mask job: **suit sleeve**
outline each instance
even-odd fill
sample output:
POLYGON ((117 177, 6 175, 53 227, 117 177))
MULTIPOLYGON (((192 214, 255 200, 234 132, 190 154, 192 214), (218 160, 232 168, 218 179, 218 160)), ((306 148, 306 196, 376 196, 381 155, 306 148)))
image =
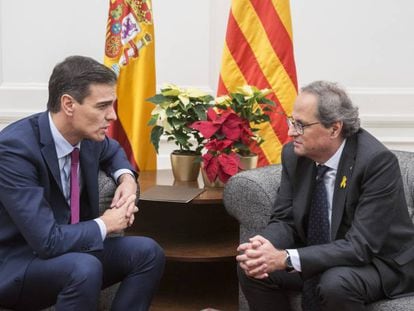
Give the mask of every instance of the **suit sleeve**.
POLYGON ((268 239, 277 249, 284 249, 293 247, 297 236, 294 226, 292 210, 292 180, 290 175, 292 172, 288 168, 290 165, 288 158, 293 157, 293 151, 291 151, 289 145, 285 145, 282 152, 282 174, 281 181, 277 196, 269 223, 261 233, 261 235, 268 239))
POLYGON ((24 243, 23 238, 31 248, 35 254, 42 258, 54 257, 69 252, 87 252, 103 249, 103 244, 98 225, 92 220, 73 225, 57 224, 51 204, 62 204, 56 208, 64 211, 69 209, 63 200, 59 203, 49 201, 51 176, 38 146, 29 139, 17 139, 13 136, 9 139, 3 139, 0 145, 0 211, 5 211, 1 218, 1 240, 6 243, 24 243))
POLYGON ((103 170, 109 175, 113 176, 116 171, 120 169, 127 169, 133 172, 136 177, 138 177, 137 172, 133 168, 128 160, 124 151, 117 141, 106 137, 102 144, 102 148, 100 156, 100 165, 103 170))

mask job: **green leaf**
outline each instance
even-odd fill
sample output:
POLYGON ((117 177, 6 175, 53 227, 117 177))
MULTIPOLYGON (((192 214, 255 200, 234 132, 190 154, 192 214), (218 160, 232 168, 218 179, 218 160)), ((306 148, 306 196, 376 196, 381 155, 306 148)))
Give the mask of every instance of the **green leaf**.
POLYGON ((176 111, 175 112, 173 108, 169 107, 166 109, 166 114, 168 118, 176 116, 177 112, 176 111))
POLYGON ((159 145, 160 138, 164 131, 163 127, 158 126, 154 126, 151 131, 151 137, 150 135, 151 142, 153 145, 158 155, 159 145))
POLYGON ((171 117, 170 123, 173 127, 174 129, 179 128, 185 125, 186 125, 187 121, 182 119, 180 119, 173 117, 172 119, 171 117))
POLYGON ((146 99, 146 101, 156 104, 161 104, 165 102, 169 102, 168 98, 160 94, 158 94, 154 96, 146 99))
POLYGON ((158 114, 154 114, 156 115, 151 115, 151 117, 147 124, 147 125, 151 126, 155 125, 159 116, 158 114))
POLYGON ((196 105, 194 108, 194 112, 196 113, 198 120, 206 120, 207 118, 206 109, 207 108, 201 105, 196 105))
POLYGON ((261 103, 264 104, 272 106, 276 106, 276 103, 273 101, 269 99, 264 97, 264 98, 261 99, 261 103))
MULTIPOLYGON (((176 132, 178 133, 175 133, 175 136, 178 144, 182 146, 186 146, 188 145, 188 141, 190 137, 184 133, 180 132, 176 132)), ((188 149, 188 147, 185 148, 188 149)))
POLYGON ((210 103, 210 102, 214 101, 214 97, 210 95, 205 95, 207 96, 202 97, 203 102, 206 103, 210 103))

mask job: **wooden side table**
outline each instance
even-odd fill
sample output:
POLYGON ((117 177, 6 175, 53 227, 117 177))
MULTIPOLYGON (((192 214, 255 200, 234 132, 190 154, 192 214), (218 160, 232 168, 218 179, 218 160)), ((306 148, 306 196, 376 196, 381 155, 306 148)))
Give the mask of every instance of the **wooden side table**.
MULTIPOLYGON (((165 273, 161 283, 160 289, 154 300, 151 310, 155 311, 168 310, 187 311, 201 310, 208 307, 227 311, 238 310, 238 288, 235 257, 239 238, 239 227, 237 221, 226 213, 222 200, 222 188, 206 188, 206 190, 188 203, 164 202, 141 200, 138 205, 140 210, 132 227, 128 229, 127 234, 150 236, 157 241, 164 249, 167 261, 165 273)), ((201 177, 197 182, 191 183, 185 182, 175 183, 170 170, 159 170, 142 172, 139 179, 142 193, 155 185, 166 185, 203 188, 203 183, 201 177)))

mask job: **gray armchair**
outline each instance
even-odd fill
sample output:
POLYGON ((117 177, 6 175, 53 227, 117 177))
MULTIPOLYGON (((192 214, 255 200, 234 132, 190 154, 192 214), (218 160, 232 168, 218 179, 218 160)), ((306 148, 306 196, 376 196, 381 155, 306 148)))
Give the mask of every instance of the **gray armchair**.
MULTIPOLYGON (((254 235, 266 225, 269 218, 273 204, 276 198, 281 176, 281 165, 273 165, 239 173, 231 178, 225 187, 223 198, 225 207, 229 214, 235 217, 240 222, 240 241, 244 242, 250 237, 254 235)), ((394 151, 399 160, 401 170, 404 183, 404 187, 410 218, 414 223, 414 152, 394 151)), ((414 293, 413 296, 404 297, 392 300, 383 300, 369 305, 368 309, 372 311, 414 310, 414 293)), ((290 302, 293 310, 297 311, 301 310, 301 294, 293 291, 290 295, 290 302)), ((247 303, 240 290, 239 309, 241 311, 248 310, 247 303)))

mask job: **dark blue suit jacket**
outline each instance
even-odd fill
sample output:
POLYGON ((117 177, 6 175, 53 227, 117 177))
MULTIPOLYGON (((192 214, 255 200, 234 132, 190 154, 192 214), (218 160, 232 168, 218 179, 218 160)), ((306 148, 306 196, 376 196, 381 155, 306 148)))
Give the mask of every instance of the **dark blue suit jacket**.
POLYGON ((98 197, 98 172, 101 168, 109 174, 123 168, 133 170, 118 143, 108 138, 101 142, 83 140, 81 144, 80 162, 83 181, 80 218, 81 222, 75 225, 68 225, 70 218, 70 209, 63 194, 55 145, 51 134, 47 111, 13 123, 0 132, 0 304, 13 305, 18 298, 26 270, 32 259, 36 257, 45 258, 55 257, 68 252, 89 252, 103 249, 103 244, 99 227, 93 219, 99 216, 98 197))

